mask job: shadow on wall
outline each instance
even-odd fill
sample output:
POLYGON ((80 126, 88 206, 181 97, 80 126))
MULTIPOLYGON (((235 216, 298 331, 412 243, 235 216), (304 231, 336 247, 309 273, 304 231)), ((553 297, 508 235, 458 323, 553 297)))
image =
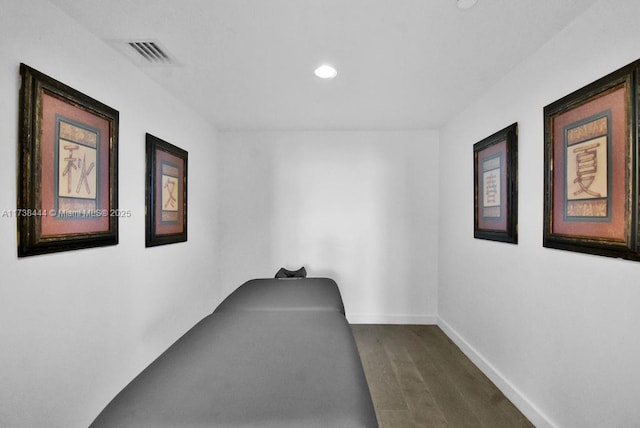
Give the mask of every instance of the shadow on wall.
POLYGON ((248 279, 262 277, 272 277, 275 273, 271 260, 272 224, 272 212, 273 196, 276 192, 272 177, 273 165, 270 145, 254 137, 254 133, 221 133, 219 137, 218 182, 217 192, 219 201, 217 217, 218 225, 217 260, 219 264, 219 277, 214 280, 220 290, 220 301, 248 279))
POLYGON ((407 203, 412 203, 406 192, 407 173, 405 159, 406 153, 369 133, 321 133, 307 135, 305 141, 281 140, 273 154, 274 199, 271 254, 273 262, 283 261, 290 265, 308 265, 310 274, 317 276, 331 276, 340 285, 348 312, 363 313, 380 313, 389 309, 389 289, 395 283, 406 284, 408 271, 407 260, 408 225, 406 221, 407 203))

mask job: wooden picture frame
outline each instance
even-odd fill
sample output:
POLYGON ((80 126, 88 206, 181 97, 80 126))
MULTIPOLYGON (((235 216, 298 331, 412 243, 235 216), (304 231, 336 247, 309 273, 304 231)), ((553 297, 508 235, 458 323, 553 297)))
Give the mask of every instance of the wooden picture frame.
POLYGON ((633 260, 640 260, 638 249, 637 143, 638 73, 640 63, 636 61, 544 107, 545 156, 544 161, 544 220, 543 243, 545 247, 633 260))
POLYGON ((150 134, 146 134, 146 223, 145 246, 149 247, 187 241, 187 181, 188 153, 184 150, 158 138, 150 134))
POLYGON ((515 244, 519 241, 517 228, 518 220, 517 142, 518 138, 517 122, 476 143, 473 147, 474 155, 474 238, 483 239, 515 244))
POLYGON ((112 108, 22 63, 19 70, 21 75, 17 202, 18 257, 118 244, 118 133, 119 113, 112 108))

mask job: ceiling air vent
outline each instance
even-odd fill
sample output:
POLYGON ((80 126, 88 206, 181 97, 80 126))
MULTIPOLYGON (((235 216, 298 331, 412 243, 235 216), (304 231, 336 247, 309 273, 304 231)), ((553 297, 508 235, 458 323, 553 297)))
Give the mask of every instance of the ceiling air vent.
POLYGON ((147 41, 143 42, 128 42, 129 46, 133 49, 146 60, 153 63, 171 63, 171 60, 163 48, 162 48, 155 42, 150 42, 147 41))
POLYGON ((126 55, 130 59, 140 66, 167 66, 178 65, 178 63, 165 47, 158 40, 111 40, 110 43, 122 53, 126 55))

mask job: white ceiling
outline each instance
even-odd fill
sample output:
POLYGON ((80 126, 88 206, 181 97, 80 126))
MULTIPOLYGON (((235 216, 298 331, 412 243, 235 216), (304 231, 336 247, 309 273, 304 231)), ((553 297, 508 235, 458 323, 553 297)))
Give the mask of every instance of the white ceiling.
POLYGON ((112 40, 145 39, 158 40, 179 62, 179 66, 143 67, 146 73, 168 91, 198 111, 220 130, 417 129, 437 129, 462 108, 551 38, 597 0, 479 0, 476 7, 461 11, 452 0, 49 0, 107 43, 112 40), (339 74, 333 81, 322 81, 313 75, 314 68, 325 62, 335 65, 339 74))

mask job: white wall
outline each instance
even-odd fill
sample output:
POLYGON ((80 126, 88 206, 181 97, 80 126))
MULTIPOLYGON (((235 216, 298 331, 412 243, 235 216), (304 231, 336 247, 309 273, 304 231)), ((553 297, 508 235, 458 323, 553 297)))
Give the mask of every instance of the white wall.
POLYGON ((640 31, 637 25, 640 3, 635 0, 599 1, 536 53, 510 72, 507 77, 449 122, 441 134, 439 313, 444 328, 509 394, 527 413, 538 426, 555 425, 561 427, 628 427, 640 424, 640 263, 542 248, 543 200, 543 107, 569 93, 640 57, 640 31), (472 147, 474 143, 516 121, 519 125, 519 242, 518 246, 473 239, 473 178, 472 147))
POLYGON ((271 276, 282 266, 292 269, 304 265, 310 276, 331 276, 341 287, 349 320, 355 322, 423 323, 435 321, 437 296, 437 257, 438 137, 436 132, 407 131, 403 132, 220 132, 219 137, 220 175, 219 180, 220 220, 219 262, 225 268, 221 283, 233 288, 250 276, 256 277, 271 276))
POLYGON ((16 223, 14 218, 0 218, 0 427, 86 427, 113 396, 141 370, 192 325, 215 307, 223 296, 211 278, 218 275, 215 261, 216 207, 214 170, 210 165, 215 156, 216 131, 173 98, 164 93, 126 60, 44 0, 3 1, 0 14, 0 143, 0 211, 15 209, 18 117, 19 63, 23 62, 111 106, 120 112, 119 207, 132 210, 133 217, 120 219, 120 245, 18 259, 16 248, 16 223), (144 249, 145 132, 149 132, 189 151, 189 237, 187 243, 144 249))

